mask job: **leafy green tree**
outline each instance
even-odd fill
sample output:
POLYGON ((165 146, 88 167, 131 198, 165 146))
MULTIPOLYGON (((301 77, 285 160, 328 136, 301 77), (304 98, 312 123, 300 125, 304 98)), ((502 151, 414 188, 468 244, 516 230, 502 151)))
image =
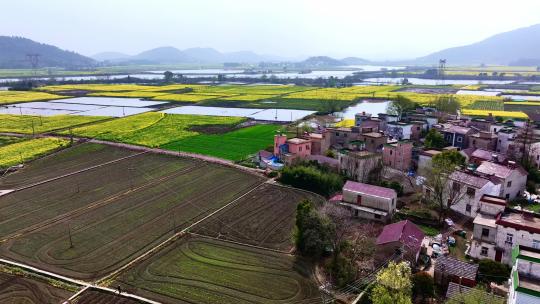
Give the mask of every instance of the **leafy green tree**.
POLYGON ((458 100, 455 97, 451 96, 439 96, 435 101, 433 105, 434 107, 438 109, 438 111, 447 113, 451 114, 455 114, 460 108, 460 104, 458 100))
POLYGON ((479 261, 478 275, 479 281, 487 283, 492 282, 499 284, 506 282, 510 276, 510 268, 506 265, 496 261, 489 259, 483 259, 479 261))
POLYGON ((416 107, 416 105, 412 100, 401 95, 398 95, 395 100, 394 100, 388 105, 387 109, 387 113, 393 115, 397 115, 400 120, 403 114, 403 113, 410 110, 414 110, 416 107))
POLYGON ((314 257, 320 257, 324 252, 329 243, 328 239, 329 231, 328 222, 317 213, 312 202, 308 200, 305 200, 297 205, 296 214, 296 234, 295 236, 297 249, 305 256, 314 257))
POLYGON ((326 172, 321 169, 314 166, 304 165, 297 165, 295 166, 288 166, 283 169, 279 181, 286 184, 299 188, 315 192, 327 196, 341 189, 344 183, 343 179, 340 175, 330 172, 326 172))
POLYGON ((425 272, 419 272, 414 274, 412 278, 413 288, 413 296, 421 298, 422 303, 424 303, 426 298, 433 297, 435 293, 434 292, 434 282, 433 278, 429 273, 425 272))
POLYGON ((464 156, 456 150, 447 150, 434 156, 432 160, 433 166, 438 167, 440 170, 448 166, 449 166, 452 171, 458 166, 464 166, 466 160, 464 156))
POLYGON ((397 264, 392 261, 386 268, 377 274, 376 284, 371 295, 372 304, 411 304, 412 302, 411 297, 412 293, 411 270, 407 263, 403 262, 397 264))
POLYGON ((447 144, 442 134, 439 133, 436 129, 432 128, 428 132, 425 138, 425 142, 424 144, 426 149, 441 149, 447 146, 447 144))
POLYGON ((174 77, 174 73, 173 73, 170 71, 165 71, 164 74, 164 81, 167 82, 172 82, 172 81, 174 77))

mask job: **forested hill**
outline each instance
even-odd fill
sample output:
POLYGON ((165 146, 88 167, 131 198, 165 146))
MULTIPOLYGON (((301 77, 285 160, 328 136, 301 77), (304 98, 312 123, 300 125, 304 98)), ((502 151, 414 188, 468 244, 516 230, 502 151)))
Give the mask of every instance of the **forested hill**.
POLYGON ((75 68, 89 67, 95 64, 95 60, 71 51, 63 50, 55 46, 36 42, 29 39, 20 37, 0 36, 0 68, 28 68, 33 67, 27 57, 28 54, 39 54, 38 67, 52 67, 75 68))

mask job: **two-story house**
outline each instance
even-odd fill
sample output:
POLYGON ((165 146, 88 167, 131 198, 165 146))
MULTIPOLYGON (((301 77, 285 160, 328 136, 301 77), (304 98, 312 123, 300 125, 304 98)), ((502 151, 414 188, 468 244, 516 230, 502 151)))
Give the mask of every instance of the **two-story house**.
POLYGON ((450 125, 445 125, 440 130, 447 144, 460 149, 466 149, 469 144, 469 136, 475 132, 473 129, 466 127, 455 125, 448 124, 450 125))
POLYGON ((351 181, 347 181, 343 188, 343 196, 341 204, 351 209, 354 215, 358 217, 384 222, 389 221, 392 217, 396 210, 397 198, 397 193, 393 189, 372 185, 351 181))
POLYGON ((500 192, 500 185, 494 183, 489 179, 475 174, 471 172, 459 171, 455 171, 449 176, 447 188, 445 195, 452 204, 450 208, 455 211, 468 217, 474 218, 478 213, 480 206, 480 201, 484 195, 490 195, 497 196, 500 192))
POLYGON ((410 169, 412 165, 412 157, 413 143, 409 141, 398 141, 398 142, 386 144, 383 148, 383 164, 391 168, 402 171, 406 171, 410 169))
POLYGON ((501 261, 502 257, 502 252, 496 245, 497 227, 496 220, 497 216, 503 212, 507 205, 506 200, 499 197, 486 195, 481 198, 478 212, 473 222, 473 236, 469 250, 469 255, 474 258, 480 259, 485 258, 501 261))
POLYGON ((477 167, 476 172, 485 176, 489 176, 497 182, 501 184, 500 194, 498 195, 510 200, 514 199, 522 194, 526 187, 527 175, 529 174, 523 168, 512 161, 508 161, 507 164, 503 164, 491 161, 484 161, 477 167))

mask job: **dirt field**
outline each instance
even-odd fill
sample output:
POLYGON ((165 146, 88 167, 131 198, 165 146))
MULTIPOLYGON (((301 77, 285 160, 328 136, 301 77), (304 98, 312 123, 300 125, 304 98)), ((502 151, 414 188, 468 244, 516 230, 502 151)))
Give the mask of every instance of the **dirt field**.
POLYGON ((231 304, 258 303, 314 303, 319 297, 318 289, 310 280, 310 265, 304 261, 289 255, 203 238, 183 238, 123 275, 113 285, 122 284, 126 290, 164 303, 231 304))
POLYGON ((127 156, 135 154, 136 152, 124 149, 120 149, 107 146, 89 143, 85 143, 64 150, 53 155, 36 160, 30 163, 24 168, 16 172, 7 175, 0 179, 0 189, 11 189, 30 184, 83 169, 127 156))
POLYGON ((110 293, 104 292, 97 290, 88 290, 83 292, 81 296, 77 297, 73 303, 74 304, 142 304, 143 302, 138 301, 134 299, 118 296, 110 293))
POLYGON ((61 303, 69 298, 74 293, 62 289, 51 286, 43 282, 10 274, 0 273, 0 303, 13 304, 56 304, 61 303))
POLYGON ((192 232, 200 234, 284 251, 288 251, 293 247, 292 234, 294 226, 296 205, 301 201, 307 199, 314 201, 319 200, 319 197, 299 190, 281 187, 275 185, 265 184, 260 188, 220 213, 197 226, 192 232))
MULTIPOLYGON (((173 234, 245 193, 263 181, 258 177, 225 167, 197 161, 161 155, 145 154, 127 160, 65 178, 49 183, 0 197, 0 214, 4 215, 0 221, 0 237, 8 240, 0 245, 0 256, 32 265, 39 268, 75 278, 93 280, 104 276, 173 234)), ((26 172, 19 172, 21 180, 26 172)), ((84 157, 93 157, 91 153, 84 157)))

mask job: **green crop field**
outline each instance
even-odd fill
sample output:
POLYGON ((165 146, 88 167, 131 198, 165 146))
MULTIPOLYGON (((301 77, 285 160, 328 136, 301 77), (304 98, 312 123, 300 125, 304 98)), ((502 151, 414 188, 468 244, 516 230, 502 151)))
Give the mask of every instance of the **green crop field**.
MULTIPOLYGON (((199 135, 199 133, 192 128, 210 126, 222 126, 225 128, 233 126, 245 121, 245 118, 233 117, 203 116, 199 115, 182 115, 168 114, 153 112, 140 114, 73 129, 73 134, 79 136, 135 144, 152 147, 158 147, 168 143, 190 137, 199 135)), ((63 134, 70 134, 66 130, 63 134)))
POLYGON ((0 146, 2 146, 14 143, 19 142, 25 139, 23 138, 8 136, 0 136, 0 146))
POLYGON ((504 111, 504 102, 502 101, 490 101, 481 100, 473 102, 471 105, 469 105, 468 109, 481 110, 483 110, 504 111))
POLYGON ((0 146, 0 169, 3 169, 32 160, 41 156, 48 154, 65 146, 68 145, 69 141, 55 138, 39 138, 37 139, 27 140, 14 143, 3 146, 0 146))
POLYGON ((16 115, 0 114, 0 132, 19 133, 28 134, 49 132, 54 130, 66 128, 106 119, 107 117, 78 116, 72 115, 41 116, 21 115, 16 115))
MULTIPOLYGON (((19 261, 44 269, 75 278, 92 280, 104 276, 181 229, 185 228, 213 211, 234 200, 262 182, 261 178, 241 171, 200 161, 155 154, 140 154, 120 161, 0 197, 0 214, 5 215, 0 226, 0 256, 19 261)), ((78 153, 79 159, 94 158, 93 153, 78 153)), ((26 175, 25 171, 16 174, 26 175)))
POLYGON ((161 251, 150 259, 144 261, 120 277, 116 283, 123 284, 123 288, 164 303, 222 304, 273 303, 305 303, 319 296, 318 288, 310 281, 311 266, 300 258, 274 252, 203 238, 185 237, 175 244, 161 251))
POLYGON ((66 98, 66 96, 61 96, 48 93, 44 92, 26 91, 0 91, 0 104, 10 104, 15 103, 37 101, 41 101, 57 99, 66 98))
POLYGON ((244 159, 248 156, 253 154, 262 149, 266 148, 273 143, 273 139, 275 132, 280 127, 275 125, 258 125, 249 127, 222 134, 203 134, 186 138, 178 141, 171 142, 162 146, 165 149, 176 151, 181 151, 207 155, 233 160, 239 160, 244 159))

